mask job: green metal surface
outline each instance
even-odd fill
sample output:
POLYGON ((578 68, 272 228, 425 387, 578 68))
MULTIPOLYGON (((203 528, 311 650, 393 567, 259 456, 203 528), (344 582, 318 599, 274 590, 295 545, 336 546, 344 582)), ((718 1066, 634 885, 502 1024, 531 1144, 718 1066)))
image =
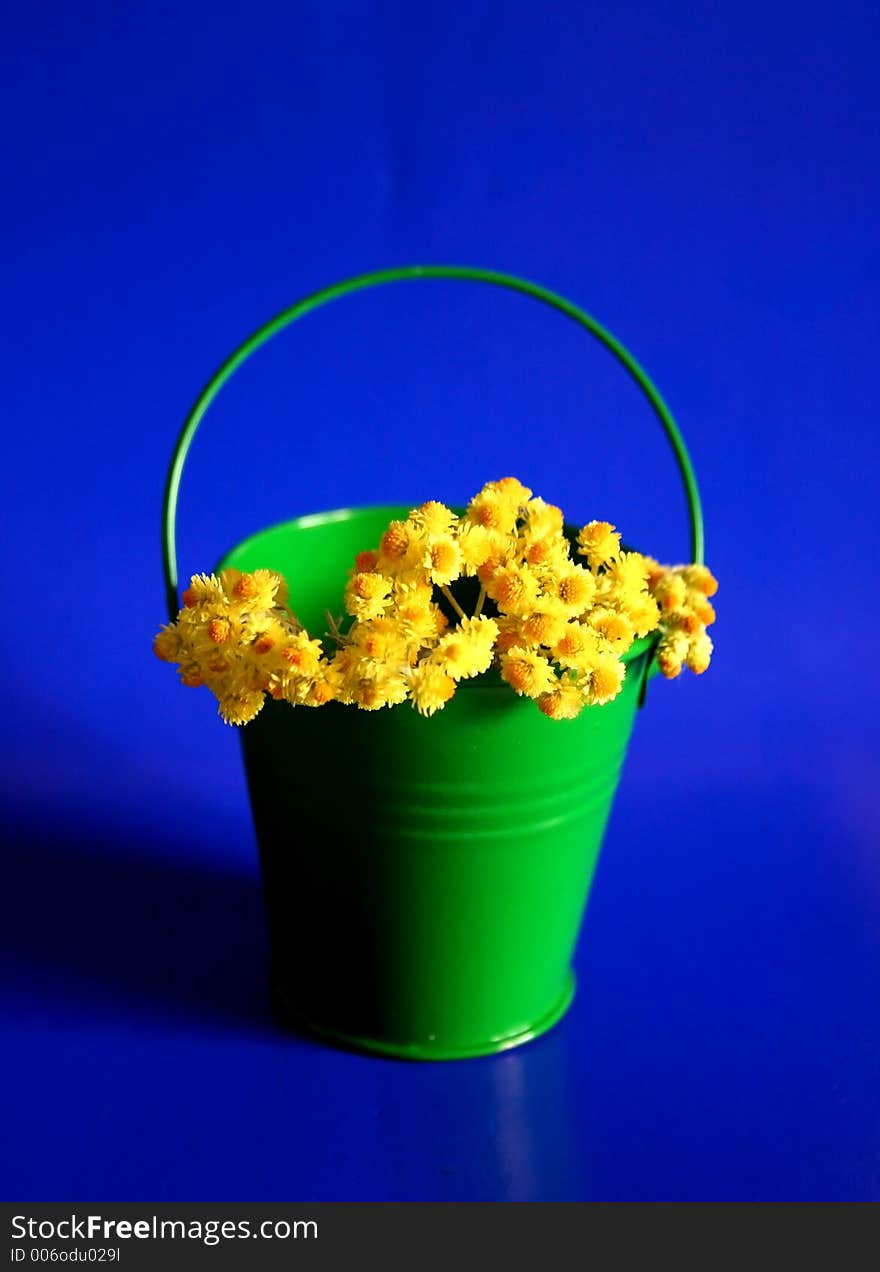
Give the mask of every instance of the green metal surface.
MULTIPOLYGON (((488 1053, 525 1042, 556 1023, 572 998, 570 962, 654 642, 646 638, 631 647, 622 693, 607 706, 587 708, 574 722, 550 722, 530 700, 518 698, 494 671, 462 685, 445 709, 426 720, 406 704, 372 713, 334 704, 314 710, 271 701, 241 734, 251 805, 258 839, 271 937, 273 985, 283 1009, 307 1027, 353 1046, 416 1059, 447 1059, 488 1053)), ((313 634, 324 631, 323 612, 340 596, 355 552, 376 543, 388 520, 404 510, 388 507, 337 512, 280 525, 249 539, 224 557, 217 567, 274 568, 291 580, 293 605, 313 634)))
MULTIPOLYGON (((370 713, 332 703, 315 711, 270 701, 240 736, 262 868, 270 932, 274 997, 286 1017, 349 1046, 410 1059, 458 1059, 507 1049, 540 1035, 564 1015, 575 989, 570 963, 636 711, 655 667, 653 637, 631 646, 623 689, 610 705, 586 708, 575 721, 551 722, 491 672, 463 684, 444 710, 425 720, 407 704, 370 713)), ((179 485, 188 450, 203 415, 228 379, 256 349, 302 315, 348 293, 396 281, 450 277, 487 283, 530 295, 579 323, 617 358, 647 397, 675 453, 688 503, 693 561, 703 560, 703 522, 698 488, 685 444, 665 403, 641 366, 596 320, 555 293, 510 275, 457 266, 415 266, 362 275, 318 292, 277 315, 242 344, 212 376, 185 420, 168 471, 163 510, 163 559, 169 616, 178 612, 175 524, 179 485)), ((387 506, 311 515, 260 532, 230 551, 216 567, 272 568, 286 575, 297 615, 314 636, 325 632, 325 610, 338 607, 355 553, 376 544, 389 519, 407 510, 387 506)))

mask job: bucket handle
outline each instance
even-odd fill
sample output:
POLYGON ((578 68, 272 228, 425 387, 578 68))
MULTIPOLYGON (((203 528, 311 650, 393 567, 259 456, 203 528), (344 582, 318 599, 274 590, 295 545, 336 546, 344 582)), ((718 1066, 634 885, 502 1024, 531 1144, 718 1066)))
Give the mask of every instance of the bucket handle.
POLYGON ((179 609, 176 540, 176 513, 180 482, 188 451, 199 425, 209 406, 232 375, 258 348, 300 317, 342 296, 379 285, 422 278, 459 279, 488 283, 528 295, 563 313, 591 333, 619 361, 641 389, 656 414, 675 455, 688 502, 692 561, 702 563, 704 550, 703 516, 698 486, 687 448, 667 405, 643 368, 622 344, 594 318, 558 294, 529 281, 507 274, 473 267, 428 265, 394 268, 360 275, 320 290, 280 312, 247 338, 220 366, 202 390, 188 414, 176 444, 167 475, 162 516, 163 560, 169 617, 173 621, 179 609))

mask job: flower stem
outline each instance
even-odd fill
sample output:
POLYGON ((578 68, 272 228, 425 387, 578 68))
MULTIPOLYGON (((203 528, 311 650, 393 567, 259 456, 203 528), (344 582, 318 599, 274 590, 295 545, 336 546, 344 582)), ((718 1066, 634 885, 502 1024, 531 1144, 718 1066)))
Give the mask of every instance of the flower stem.
POLYGON ((444 585, 439 588, 444 596, 461 619, 467 618, 466 614, 453 595, 449 587, 444 585))
POLYGON ((326 618, 330 629, 329 634, 334 643, 340 648, 344 648, 349 643, 346 637, 340 632, 339 628, 330 611, 325 611, 326 618))
POLYGON ((480 592, 476 604, 473 617, 477 618, 481 615, 483 607, 487 594, 485 586, 481 586, 480 592))

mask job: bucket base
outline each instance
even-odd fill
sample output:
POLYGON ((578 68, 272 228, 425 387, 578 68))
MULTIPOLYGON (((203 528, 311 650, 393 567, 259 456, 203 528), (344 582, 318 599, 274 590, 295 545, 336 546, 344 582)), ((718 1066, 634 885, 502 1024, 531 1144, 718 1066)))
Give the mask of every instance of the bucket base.
POLYGON ((465 1046, 445 1045, 441 1042, 401 1043, 351 1035, 319 1025, 293 1008, 283 987, 273 982, 271 988, 273 1005, 280 1022, 297 1026, 314 1035, 351 1049, 403 1059, 424 1061, 464 1059, 493 1054, 519 1046, 540 1036, 557 1024, 567 1011, 574 997, 576 986, 574 971, 569 970, 563 989, 553 1006, 535 1022, 511 1034, 465 1046))

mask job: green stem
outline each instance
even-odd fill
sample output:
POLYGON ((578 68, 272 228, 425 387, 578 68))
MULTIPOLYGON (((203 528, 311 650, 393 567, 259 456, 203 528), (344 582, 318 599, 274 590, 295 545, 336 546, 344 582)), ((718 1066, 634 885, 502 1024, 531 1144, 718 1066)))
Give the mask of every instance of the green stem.
POLYGON ((334 643, 340 648, 344 648, 349 642, 345 636, 340 632, 339 628, 330 611, 325 611, 326 618, 330 629, 329 634, 334 643))
POLYGON ((461 619, 468 617, 453 595, 449 587, 444 585, 439 588, 444 596, 461 619))

